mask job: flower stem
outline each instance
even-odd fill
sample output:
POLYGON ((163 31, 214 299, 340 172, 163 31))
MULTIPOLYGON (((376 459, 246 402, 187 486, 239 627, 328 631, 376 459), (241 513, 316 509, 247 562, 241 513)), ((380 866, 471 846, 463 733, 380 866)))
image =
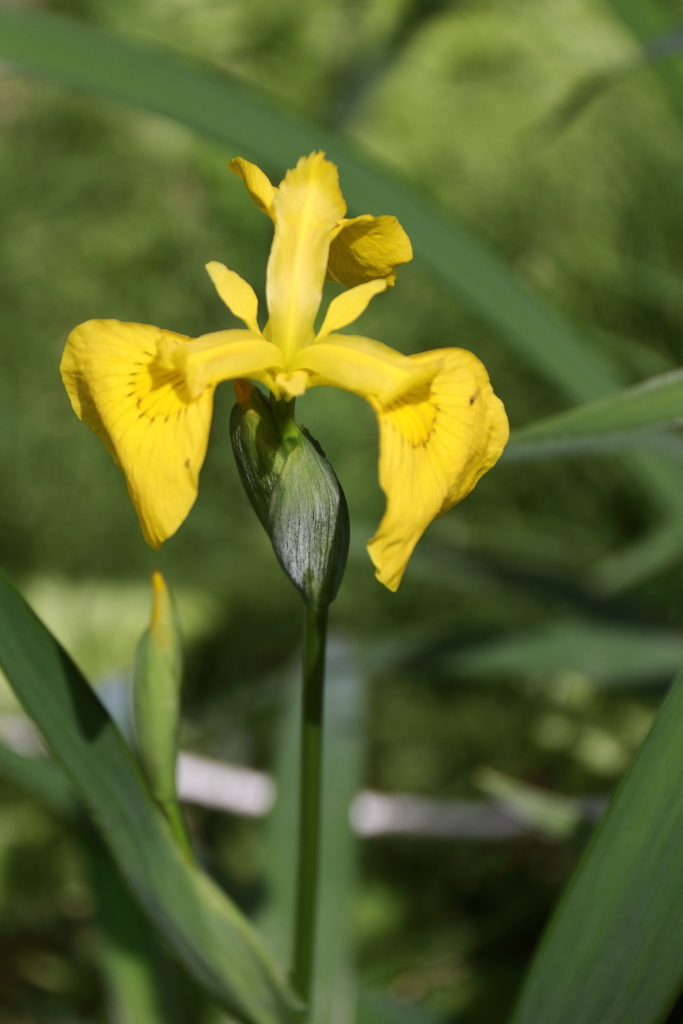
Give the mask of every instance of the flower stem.
POLYGON ((310 1006, 314 961, 320 840, 323 712, 324 678, 328 607, 313 608, 306 606, 304 635, 302 715, 300 775, 299 832, 297 889, 294 946, 293 986, 303 1002, 310 1006))

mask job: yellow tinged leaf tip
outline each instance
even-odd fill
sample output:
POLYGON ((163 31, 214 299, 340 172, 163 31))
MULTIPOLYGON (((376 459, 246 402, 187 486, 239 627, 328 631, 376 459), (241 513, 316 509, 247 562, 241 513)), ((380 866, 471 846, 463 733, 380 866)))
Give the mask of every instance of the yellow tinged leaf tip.
POLYGON ((502 402, 494 395, 484 366, 472 353, 459 349, 444 349, 409 357, 417 364, 425 364, 436 356, 441 358, 441 367, 429 382, 408 392, 391 404, 372 402, 377 412, 380 430, 380 483, 387 498, 386 512, 375 535, 368 543, 368 551, 376 569, 377 578, 393 592, 397 589, 413 549, 429 523, 466 497, 480 478, 500 457, 509 436, 509 426, 502 402))
POLYGON ((184 347, 190 339, 154 326, 107 320, 91 320, 75 328, 69 336, 61 365, 62 376, 74 410, 101 438, 124 472, 130 496, 139 518, 144 537, 153 548, 159 548, 164 540, 171 536, 186 517, 196 498, 199 472, 205 456, 212 412, 213 387, 207 388, 198 400, 193 400, 181 374, 167 365, 161 354, 162 349, 168 354, 184 347))
POLYGON ((153 597, 154 603, 153 610, 152 627, 154 623, 154 618, 157 608, 157 602, 159 598, 167 589, 163 574, 158 570, 153 570, 151 575, 153 591, 153 597))
POLYGON ((152 614, 149 631, 151 636, 156 644, 161 649, 172 650, 177 643, 177 627, 173 600, 162 573, 155 569, 152 573, 152 614))

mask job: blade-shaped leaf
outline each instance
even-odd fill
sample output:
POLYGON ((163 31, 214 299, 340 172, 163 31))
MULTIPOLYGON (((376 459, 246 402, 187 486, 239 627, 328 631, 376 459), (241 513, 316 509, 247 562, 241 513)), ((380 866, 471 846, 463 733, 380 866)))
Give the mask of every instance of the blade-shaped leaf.
POLYGON ((113 1024, 200 1024, 200 1009, 207 1000, 159 941, 149 921, 141 911, 79 807, 73 789, 57 764, 48 759, 21 755, 0 744, 0 772, 73 826, 90 869, 90 877, 96 892, 99 923, 104 933, 98 946, 98 964, 104 975, 109 1016, 113 1024), (191 998, 191 1013, 187 1004, 191 998))
POLYGON ((78 807, 73 789, 59 767, 53 762, 45 758, 27 757, 12 750, 0 742, 0 774, 12 780, 43 803, 55 813, 63 817, 75 817, 78 811, 78 807))
POLYGON ((480 316, 507 339, 514 349, 557 384, 572 400, 585 401, 619 388, 620 375, 608 358, 550 306, 523 287, 503 260, 433 207, 411 188, 350 150, 338 136, 277 109, 219 73, 193 65, 166 52, 137 45, 116 36, 66 18, 0 7, 0 58, 31 71, 106 96, 133 103, 177 119, 251 156, 279 175, 303 154, 321 148, 339 165, 343 191, 353 211, 394 214, 400 219, 412 240, 416 254, 480 316))
POLYGON ((191 973, 210 994, 235 1015, 251 1024, 279 1024, 290 1020, 296 1002, 249 923, 206 875, 182 857, 172 840, 164 819, 154 806, 140 772, 126 744, 109 715, 72 661, 10 584, 0 576, 0 665, 26 710, 30 714, 93 819, 119 867, 144 909, 191 973))
POLYGON ((515 431, 510 442, 513 448, 517 442, 535 443, 592 437, 634 431, 657 424, 663 425, 683 418, 683 370, 674 370, 600 399, 573 408, 557 415, 536 422, 515 431))
POLYGON ((672 630, 642 627, 632 624, 601 623, 571 619, 550 622, 532 630, 504 635, 483 643, 474 644, 444 658, 444 662, 452 671, 469 675, 503 674, 524 678, 530 676, 551 677, 567 671, 579 672, 601 687, 668 682, 683 668, 683 633, 672 630))
POLYGON ((102 933, 99 949, 99 965, 103 974, 110 1024, 204 1024, 209 1006, 208 1000, 159 940, 148 920, 139 908, 103 846, 92 835, 87 837, 84 845, 98 907, 98 919, 102 933))
POLYGON ((677 996, 683 972, 683 710, 683 680, 681 676, 665 702, 650 733, 617 792, 544 937, 521 996, 512 1024, 652 1024, 661 1021, 677 996))

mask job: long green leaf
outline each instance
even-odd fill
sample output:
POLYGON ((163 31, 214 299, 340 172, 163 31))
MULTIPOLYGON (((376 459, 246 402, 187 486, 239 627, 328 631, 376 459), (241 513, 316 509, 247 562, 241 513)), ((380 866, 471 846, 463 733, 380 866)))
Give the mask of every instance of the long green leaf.
POLYGON ((0 665, 26 710, 39 727, 48 744, 98 828, 119 867, 144 909, 172 948, 203 987, 230 1012, 250 1024, 281 1024, 290 1020, 296 1003, 250 925, 214 883, 180 854, 160 813, 156 810, 132 754, 109 715, 72 661, 10 584, 0 576, 0 665))
POLYGON ((199 1011, 205 999, 196 987, 192 991, 192 1014, 187 1013, 186 989, 190 986, 189 978, 158 940, 151 925, 124 884, 105 849, 79 810, 74 792, 60 768, 51 759, 21 756, 0 743, 0 774, 10 779, 74 827, 90 869, 90 877, 96 892, 99 922, 103 932, 99 948, 98 964, 103 973, 111 1024, 186 1024, 199 1024, 199 1011))
POLYGON ((511 443, 561 441, 634 431, 647 427, 670 424, 683 417, 683 370, 678 369, 650 379, 640 384, 536 422, 515 431, 511 443))
POLYGON ((174 118, 247 154, 278 174, 294 164, 300 155, 321 148, 338 164, 344 193, 353 211, 396 214, 411 237, 416 254, 480 316, 496 330, 523 356, 575 401, 586 401, 619 388, 620 374, 602 353, 541 299, 524 288, 502 259, 432 206, 415 191, 354 152, 335 135, 284 112, 215 71, 198 67, 161 50, 142 47, 97 29, 61 17, 0 7, 0 59, 18 64, 24 69, 98 94, 133 103, 174 118))
POLYGON ((586 675, 596 685, 607 687, 670 681, 683 667, 683 632, 625 624, 603 623, 573 619, 562 619, 530 630, 504 635, 482 643, 474 644, 444 658, 444 663, 454 673, 470 675, 504 674, 522 678, 531 676, 552 677, 569 670, 586 675))
POLYGON ((683 680, 681 676, 665 702, 648 737, 629 770, 547 930, 521 996, 512 1024, 654 1024, 662 1019, 677 996, 683 973, 683 726, 683 680))

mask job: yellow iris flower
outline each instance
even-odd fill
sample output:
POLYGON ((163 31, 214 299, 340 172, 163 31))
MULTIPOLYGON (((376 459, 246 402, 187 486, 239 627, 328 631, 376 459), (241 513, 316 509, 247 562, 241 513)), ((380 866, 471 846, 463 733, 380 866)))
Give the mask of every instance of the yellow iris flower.
POLYGON ((396 591, 412 551, 428 524, 463 499, 500 456, 509 435, 504 406, 493 393, 485 367, 470 351, 448 348, 406 356, 370 338, 337 333, 363 313, 371 298, 395 283, 396 267, 412 258, 411 244, 396 218, 363 216, 348 220, 335 165, 318 152, 301 158, 276 189, 258 167, 238 158, 229 165, 243 180, 253 201, 274 220, 275 232, 267 269, 268 324, 259 329, 257 296, 247 282, 217 261, 206 266, 220 297, 246 328, 214 332, 194 339, 153 326, 109 320, 91 320, 76 327, 69 335, 60 370, 74 410, 99 436, 122 470, 146 540, 155 549, 181 526, 196 498, 199 474, 208 443, 214 389, 220 381, 250 378, 263 384, 279 399, 293 399, 312 386, 329 385, 352 391, 369 401, 378 416, 380 437, 379 481, 387 499, 385 516, 367 547, 381 583, 396 591), (326 277, 348 286, 329 305, 319 331, 314 328, 326 277))

